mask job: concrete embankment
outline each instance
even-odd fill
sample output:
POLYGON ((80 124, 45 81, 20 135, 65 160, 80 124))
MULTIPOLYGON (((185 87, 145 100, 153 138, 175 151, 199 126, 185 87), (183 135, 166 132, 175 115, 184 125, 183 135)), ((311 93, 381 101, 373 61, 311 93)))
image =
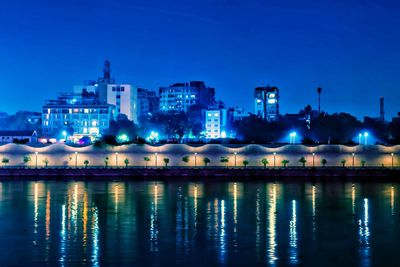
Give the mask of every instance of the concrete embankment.
POLYGON ((170 168, 166 169, 162 168, 157 169, 147 168, 148 169, 140 168, 80 168, 76 169, 72 168, 42 168, 38 169, 18 168, 0 168, 0 179, 4 180, 15 179, 26 179, 33 180, 37 179, 60 180, 77 180, 106 179, 113 180, 117 179, 136 180, 183 180, 188 179, 192 180, 221 181, 225 180, 236 181, 268 180, 285 181, 312 181, 317 180, 321 181, 342 180, 351 180, 363 182, 374 181, 400 181, 400 169, 380 168, 305 168, 249 169, 217 168, 170 168))

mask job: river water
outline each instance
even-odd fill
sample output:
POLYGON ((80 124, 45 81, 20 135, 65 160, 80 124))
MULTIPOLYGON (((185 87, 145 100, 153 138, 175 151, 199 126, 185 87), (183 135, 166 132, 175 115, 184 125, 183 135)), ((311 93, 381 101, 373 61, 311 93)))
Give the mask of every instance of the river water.
POLYGON ((206 182, 107 182, 5 181, 0 183, 0 266, 205 266, 364 266, 400 266, 397 255, 400 251, 399 184, 380 183, 294 183, 232 182, 228 183, 206 182))

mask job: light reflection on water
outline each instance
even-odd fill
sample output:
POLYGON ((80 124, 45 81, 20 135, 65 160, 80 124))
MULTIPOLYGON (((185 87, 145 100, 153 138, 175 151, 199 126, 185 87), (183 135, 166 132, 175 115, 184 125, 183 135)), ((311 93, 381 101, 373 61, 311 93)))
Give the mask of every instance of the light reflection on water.
POLYGON ((368 266, 379 265, 384 259, 387 266, 391 255, 395 254, 400 230, 396 225, 398 219, 396 191, 398 184, 348 184, 340 183, 312 184, 294 183, 290 184, 274 183, 200 183, 128 182, 109 183, 103 182, 0 182, 0 215, 2 226, 0 230, 0 246, 9 248, 0 250, 0 266, 30 266, 30 262, 42 265, 50 264, 65 266, 75 265, 96 266, 167 265, 197 266, 212 265, 265 265, 270 266, 293 265, 313 265, 368 266), (25 255, 22 259, 15 255, 25 255))

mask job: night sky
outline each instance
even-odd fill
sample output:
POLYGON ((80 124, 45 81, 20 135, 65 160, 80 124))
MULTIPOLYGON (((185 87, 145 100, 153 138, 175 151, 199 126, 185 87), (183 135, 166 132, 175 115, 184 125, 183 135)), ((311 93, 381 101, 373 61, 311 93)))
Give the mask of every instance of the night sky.
POLYGON ((281 113, 296 113, 308 103, 317 108, 316 86, 323 87, 322 108, 330 113, 343 111, 352 113, 361 118, 365 115, 379 116, 379 97, 385 97, 387 119, 399 112, 400 82, 400 4, 393 1, 374 1, 336 0, 328 1, 204 0, 192 1, 186 0, 128 1, 82 0, 14 1, 2 1, 0 9, 0 73, 1 87, 0 110, 11 113, 21 110, 39 111, 45 100, 55 97, 58 92, 71 90, 74 84, 82 84, 83 80, 96 79, 100 76, 104 59, 108 58, 112 65, 112 75, 119 82, 130 82, 139 87, 153 89, 173 83, 194 80, 203 80, 209 85, 217 89, 217 98, 226 102, 228 106, 242 106, 253 113, 252 99, 254 87, 274 82, 281 90, 281 113))

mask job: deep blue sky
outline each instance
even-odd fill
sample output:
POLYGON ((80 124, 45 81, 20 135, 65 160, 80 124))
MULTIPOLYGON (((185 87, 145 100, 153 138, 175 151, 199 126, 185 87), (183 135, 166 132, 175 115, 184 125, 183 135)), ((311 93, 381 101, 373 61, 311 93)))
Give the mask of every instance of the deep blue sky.
POLYGON ((48 0, 2 1, 0 12, 0 83, 2 95, 0 105, 2 111, 13 112, 20 110, 39 110, 45 99, 54 98, 57 92, 70 90, 74 84, 81 84, 83 80, 96 79, 101 73, 103 61, 106 57, 112 62, 112 75, 119 82, 130 82, 137 86, 152 89, 182 81, 202 80, 217 89, 217 97, 231 106, 236 105, 245 107, 249 111, 253 111, 252 100, 254 86, 274 82, 281 90, 281 113, 296 112, 307 104, 317 107, 316 86, 323 86, 322 108, 329 112, 347 111, 361 117, 365 115, 378 116, 380 96, 385 96, 387 117, 391 117, 399 111, 400 83, 400 5, 394 1, 346 0, 319 1, 215 0, 151 0, 143 1, 113 0, 48 0))

